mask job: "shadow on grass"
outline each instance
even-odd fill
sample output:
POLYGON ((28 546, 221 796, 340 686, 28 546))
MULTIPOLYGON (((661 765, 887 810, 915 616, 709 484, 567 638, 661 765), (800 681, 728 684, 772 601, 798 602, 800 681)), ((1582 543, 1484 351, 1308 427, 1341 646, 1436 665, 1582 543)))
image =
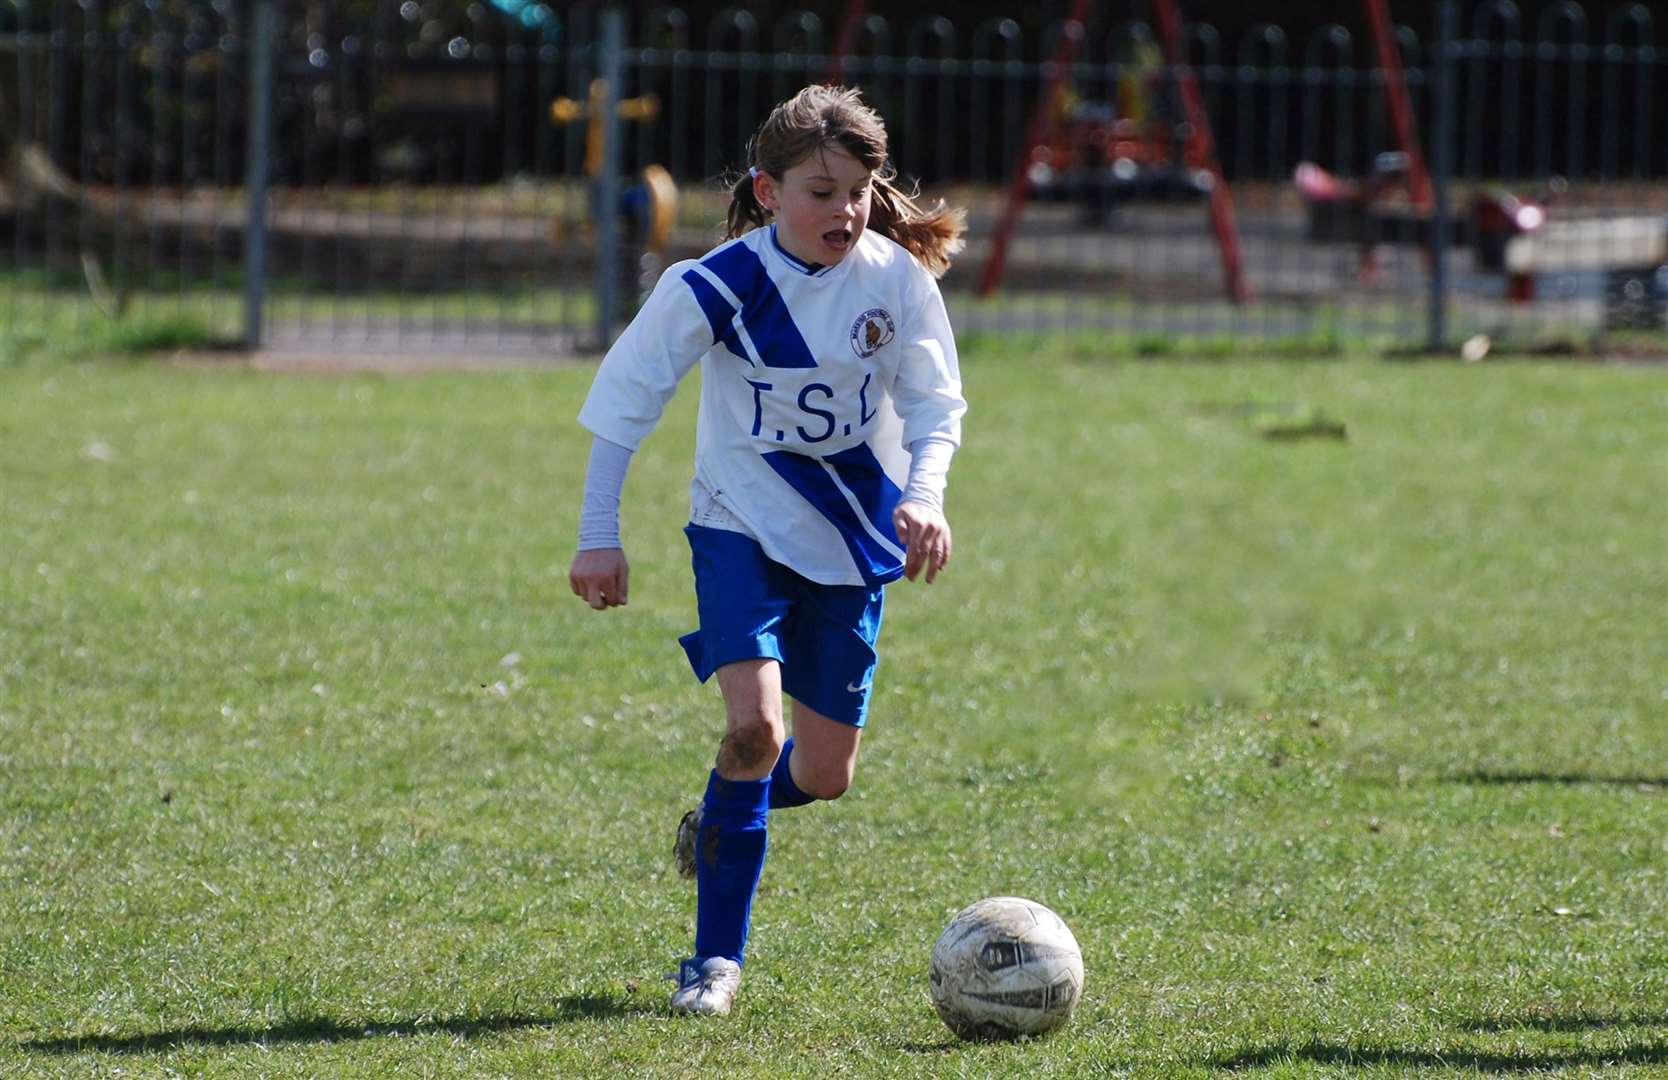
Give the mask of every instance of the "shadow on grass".
POLYGON ((1442 1052, 1397 1048, 1365 1048, 1320 1042, 1291 1046, 1272 1046, 1211 1059, 1208 1063, 1213 1068, 1232 1071, 1273 1066, 1300 1060, 1330 1066, 1363 1067, 1380 1066, 1473 1071, 1480 1073, 1526 1073, 1575 1068, 1624 1065, 1633 1066, 1668 1064, 1668 1045, 1649 1045, 1587 1050, 1572 1049, 1507 1051, 1461 1050, 1442 1052))
POLYGON ((1572 773, 1488 771, 1484 770, 1452 776, 1450 780, 1457 783, 1492 785, 1597 785, 1635 788, 1654 791, 1668 789, 1668 776, 1612 776, 1572 773))
POLYGON ((1480 1018, 1461 1021, 1461 1025, 1471 1031, 1492 1033, 1520 1030, 1538 1030, 1548 1032, 1569 1032, 1634 1027, 1668 1027, 1668 1013, 1580 1013, 1561 1015, 1533 1012, 1526 1015, 1480 1018))
POLYGON ((410 1037, 441 1033, 464 1038, 529 1028, 538 1028, 591 1019, 625 1016, 656 1016, 666 1014, 663 1005, 621 1000, 609 997, 581 995, 559 999, 552 1010, 544 1014, 364 1023, 349 1023, 326 1018, 301 1019, 265 1028, 241 1027, 213 1028, 191 1027, 125 1036, 76 1036, 20 1042, 16 1045, 21 1051, 50 1054, 111 1053, 119 1054, 163 1051, 184 1047, 254 1045, 312 1042, 325 1043, 373 1038, 410 1037))

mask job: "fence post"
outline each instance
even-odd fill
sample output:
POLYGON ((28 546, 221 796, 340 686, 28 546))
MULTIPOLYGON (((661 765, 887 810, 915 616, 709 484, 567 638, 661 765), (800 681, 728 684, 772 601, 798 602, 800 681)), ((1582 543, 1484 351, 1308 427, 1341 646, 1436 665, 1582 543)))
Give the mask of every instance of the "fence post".
POLYGON ((605 349, 610 345, 619 310, 620 256, 617 218, 621 195, 620 171, 621 155, 621 133, 618 112, 625 17, 624 12, 617 4, 605 10, 601 17, 600 52, 598 69, 604 90, 597 103, 602 113, 592 121, 602 125, 602 167, 595 183, 593 210, 595 215, 596 259, 596 286, 599 347, 605 349))
POLYGON ((1452 58, 1455 18, 1455 0, 1440 0, 1437 12, 1437 34, 1434 51, 1435 67, 1432 79, 1435 115, 1433 135, 1431 182, 1434 205, 1430 234, 1431 254, 1431 283, 1428 350, 1435 354, 1447 349, 1447 304, 1449 289, 1450 196, 1449 188, 1452 154, 1453 93, 1452 58))
POLYGON ((244 246, 245 300, 244 346, 249 349, 258 349, 262 343, 267 269, 267 191, 270 160, 272 105, 273 99, 273 53, 276 30, 275 0, 249 0, 249 90, 245 180, 247 200, 244 246))

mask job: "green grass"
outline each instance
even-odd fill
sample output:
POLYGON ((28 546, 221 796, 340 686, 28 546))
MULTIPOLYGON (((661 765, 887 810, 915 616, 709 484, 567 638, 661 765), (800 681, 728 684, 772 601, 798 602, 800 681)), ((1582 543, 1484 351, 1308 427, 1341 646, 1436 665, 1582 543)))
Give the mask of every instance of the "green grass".
MULTIPOLYGON (((1292 359, 1409 355, 1425 347, 1424 318, 1396 299, 1317 299, 1312 302, 1266 301, 1249 310, 1224 301, 1156 301, 1113 295, 1007 290, 981 301, 966 293, 971 277, 945 282, 967 347, 989 351, 1041 349, 1076 359, 1233 359, 1251 347, 1259 356, 1292 359)), ((560 282, 513 274, 494 285, 488 270, 469 278, 467 287, 422 289, 436 282, 387 282, 375 289, 358 289, 347 270, 338 283, 287 277, 273 281, 264 315, 269 337, 333 338, 350 350, 365 340, 460 335, 491 339, 499 330, 544 332, 559 325, 587 337, 596 321, 596 298, 588 283, 567 275, 560 282)), ((133 289, 121 314, 109 318, 91 302, 79 269, 0 271, 0 365, 207 347, 240 341, 244 327, 241 275, 230 270, 216 283, 158 270, 133 289)), ((1461 305, 1448 336, 1456 356, 1459 342, 1480 330, 1507 334, 1494 355, 1526 352, 1547 357, 1616 357, 1657 360, 1668 357, 1668 336, 1656 331, 1616 330, 1601 334, 1529 312, 1516 316, 1507 332, 1461 305)))
MULTIPOLYGON (((107 315, 91 301, 81 278, 74 273, 0 272, 0 369, 116 355, 137 356, 159 351, 212 348, 241 341, 244 320, 242 285, 234 278, 215 284, 160 279, 130 293, 121 312, 107 315)), ((529 281, 493 289, 479 288, 427 293, 400 290, 398 283, 373 291, 333 293, 311 288, 292 278, 274 281, 263 317, 271 334, 306 329, 314 335, 332 333, 350 348, 358 336, 387 335, 398 326, 410 337, 423 337, 435 331, 474 332, 490 338, 493 330, 561 324, 588 330, 595 320, 595 298, 587 291, 552 287, 529 281)))
POLYGON ((715 692, 692 683, 673 638, 694 618, 682 524, 695 395, 687 388, 633 467, 623 520, 635 574, 630 607, 599 616, 564 585, 586 443, 573 422, 590 371, 342 380, 76 361, 0 368, 0 1074, 563 1076, 1381 1076, 1548 1072, 1607 1077, 1668 1072, 1668 472, 1668 386, 1661 369, 1548 364, 1422 365, 1222 358, 1202 365, 1062 357, 977 349, 964 362, 972 408, 949 496, 958 554, 938 584, 891 589, 877 700, 854 790, 842 800, 777 816, 739 1015, 718 1024, 668 1018, 662 976, 689 947, 694 896, 668 867, 672 826, 700 789, 722 722, 715 692), (956 1044, 926 1003, 925 962, 937 930, 964 903, 993 892, 1029 895, 1058 909, 1083 943, 1088 993, 1069 1026, 1045 1040, 1007 1045, 956 1044), (1289 414, 1342 422, 1348 438, 1267 439, 1264 419, 1289 414))

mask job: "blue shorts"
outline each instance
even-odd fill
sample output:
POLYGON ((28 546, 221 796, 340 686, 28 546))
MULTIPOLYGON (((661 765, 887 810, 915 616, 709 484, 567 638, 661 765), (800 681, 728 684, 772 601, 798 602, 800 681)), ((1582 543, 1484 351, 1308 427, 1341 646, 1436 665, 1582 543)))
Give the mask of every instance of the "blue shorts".
POLYGON ((875 647, 882 620, 884 587, 826 585, 815 583, 767 557, 757 542, 741 533, 691 524, 685 528, 692 551, 700 629, 680 638, 696 677, 704 683, 720 666, 744 660, 767 658, 779 661, 784 692, 802 704, 830 718, 859 728, 864 725, 878 658, 875 647))

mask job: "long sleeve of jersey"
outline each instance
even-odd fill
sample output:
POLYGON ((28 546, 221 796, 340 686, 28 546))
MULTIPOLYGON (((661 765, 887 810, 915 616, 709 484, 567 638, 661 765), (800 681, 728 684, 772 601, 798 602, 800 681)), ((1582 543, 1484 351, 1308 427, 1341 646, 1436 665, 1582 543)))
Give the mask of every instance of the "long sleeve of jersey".
POLYGON ((708 323, 689 288, 673 271, 664 274, 646 302, 606 354, 579 416, 580 423, 595 435, 634 452, 656 424, 681 380, 713 343, 708 323))
POLYGON ((942 512, 951 458, 957 448, 955 443, 943 435, 926 436, 910 444, 911 462, 907 481, 900 500, 914 502, 942 512))
POLYGON ((619 509, 620 499, 633 451, 599 436, 595 436, 587 468, 578 534, 577 551, 622 548, 619 530, 619 509))
POLYGON ((911 448, 921 439, 934 436, 946 439, 954 446, 960 445, 961 419, 967 407, 963 397, 958 358, 950 324, 937 284, 922 271, 919 281, 923 294, 914 313, 903 321, 899 337, 900 352, 892 392, 897 412, 903 421, 902 443, 911 448))

